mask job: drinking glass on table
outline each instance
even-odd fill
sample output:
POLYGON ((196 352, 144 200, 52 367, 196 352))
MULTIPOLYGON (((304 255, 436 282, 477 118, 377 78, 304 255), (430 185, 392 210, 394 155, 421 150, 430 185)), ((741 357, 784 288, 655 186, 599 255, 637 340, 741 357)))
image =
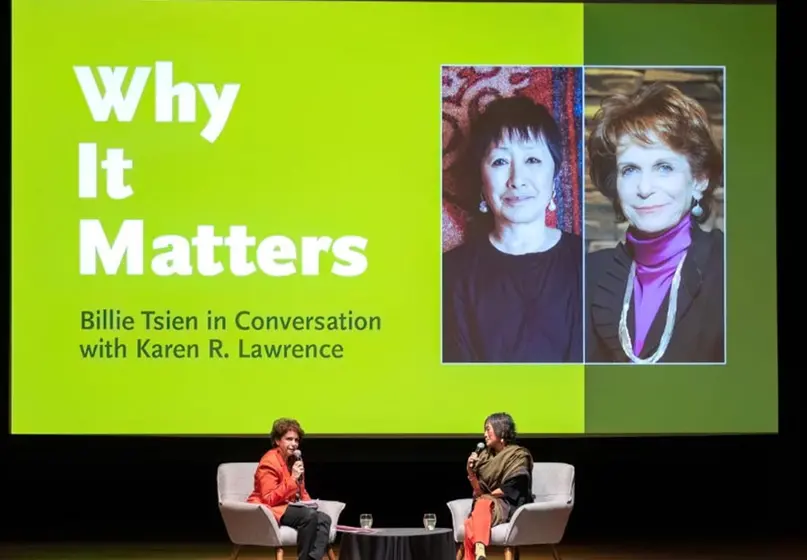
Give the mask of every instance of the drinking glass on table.
POLYGON ((368 529, 372 527, 373 522, 373 518, 371 514, 360 514, 360 527, 364 529, 368 529))
POLYGON ((436 515, 432 513, 428 513, 423 516, 423 521, 424 527, 428 530, 434 530, 436 526, 436 515))

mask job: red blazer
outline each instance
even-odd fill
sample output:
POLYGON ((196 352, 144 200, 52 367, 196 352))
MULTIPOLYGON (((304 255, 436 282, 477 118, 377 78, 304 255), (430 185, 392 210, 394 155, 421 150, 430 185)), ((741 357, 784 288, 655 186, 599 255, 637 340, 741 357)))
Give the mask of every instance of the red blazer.
POLYGON ((302 501, 311 499, 305 487, 305 483, 299 484, 293 478, 290 469, 282 457, 278 448, 274 448, 262 456, 254 476, 254 490, 248 498, 247 502, 264 504, 271 509, 277 521, 283 516, 290 502, 296 500, 296 494, 299 487, 302 501))

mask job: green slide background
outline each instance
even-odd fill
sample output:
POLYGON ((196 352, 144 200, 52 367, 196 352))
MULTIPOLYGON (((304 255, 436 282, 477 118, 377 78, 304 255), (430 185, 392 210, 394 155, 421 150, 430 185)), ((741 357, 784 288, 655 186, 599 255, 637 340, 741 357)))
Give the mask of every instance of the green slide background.
POLYGON ((727 247, 727 362, 725 366, 674 365, 648 366, 586 366, 586 433, 735 433, 776 432, 778 423, 777 394, 776 206, 776 14, 774 6, 700 5, 586 5, 585 10, 585 63, 589 65, 725 65, 726 205, 725 216, 727 247))
MULTIPOLYGON (((506 409, 516 417, 521 433, 709 433, 768 432, 777 430, 775 203, 775 8, 771 6, 704 6, 537 4, 427 4, 79 1, 38 0, 12 3, 12 429, 13 433, 96 434, 265 434, 275 416, 295 415, 312 434, 478 434, 485 413, 506 409), (728 361, 726 366, 440 366, 440 65, 445 64, 583 65, 726 65, 726 182, 728 361), (167 233, 193 237, 197 225, 212 225, 223 235, 231 225, 246 225, 253 236, 361 235, 368 238, 369 271, 357 278, 236 276, 160 278, 153 275, 81 277, 78 272, 78 223, 81 218, 100 218, 111 235, 124 219, 144 219, 148 262, 150 239, 167 233), (230 317, 241 309, 269 315, 337 314, 344 311, 383 317, 382 331, 355 333, 192 332, 155 334, 155 341, 205 343, 209 337, 256 342, 333 342, 346 346, 343 360, 81 360, 78 344, 97 340, 99 333, 80 331, 79 310, 115 307, 133 315, 146 308, 204 317, 208 310, 230 317), (175 81, 242 84, 225 132, 212 145, 199 136, 208 113, 199 99, 197 123, 154 123, 153 73, 133 123, 93 123, 73 73, 73 65, 151 66, 157 61, 173 61, 175 81), (78 199, 78 142, 97 142, 100 149, 123 148, 135 167, 126 175, 136 194, 123 201, 78 199), (513 22, 529 22, 530 33, 514 33, 513 22)), ((130 342, 144 332, 118 335, 130 342)))
MULTIPOLYGON (((13 1, 12 154, 12 432, 23 434, 265 434, 276 416, 293 415, 313 434, 366 433, 379 434, 480 433, 485 413, 504 408, 516 416, 522 433, 582 433, 584 428, 584 366, 440 366, 441 165, 440 64, 583 64, 583 4, 428 4, 79 1, 13 1), (346 311, 383 317, 382 331, 338 334, 246 333, 249 342, 340 342, 346 347, 344 360, 257 361, 253 360, 81 360, 78 344, 97 341, 100 333, 80 331, 79 311, 115 307, 133 315, 144 309, 204 316, 208 310, 228 316, 243 308, 259 314, 331 314, 346 311), (246 225, 253 236, 360 235, 368 237, 369 270, 359 278, 289 276, 155 277, 148 267, 150 240, 165 233, 194 237, 197 225, 213 225, 221 235, 232 225, 246 225), (153 73, 132 123, 93 123, 73 72, 73 65, 151 66, 157 61, 173 61, 175 81, 242 84, 226 129, 213 145, 199 136, 208 112, 199 98, 197 123, 155 123, 153 73), (147 267, 144 276, 79 276, 78 224, 81 218, 100 218, 111 237, 126 218, 145 220, 147 267), (126 176, 136 193, 124 201, 78 199, 78 143, 97 142, 100 150, 122 147, 135 166, 126 176), (529 33, 513 27, 529 21, 529 33)), ((234 345, 238 331, 157 333, 153 338, 162 342, 201 342, 215 335, 234 345)), ((145 334, 141 330, 120 335, 125 342, 145 334)))

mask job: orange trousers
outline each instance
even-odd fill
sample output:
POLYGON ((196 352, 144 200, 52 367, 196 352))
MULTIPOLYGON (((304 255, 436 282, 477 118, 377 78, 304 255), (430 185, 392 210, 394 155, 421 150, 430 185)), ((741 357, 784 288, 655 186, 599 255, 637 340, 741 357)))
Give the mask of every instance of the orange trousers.
POLYGON ((474 552, 475 544, 480 543, 488 547, 490 538, 492 519, 493 502, 488 499, 479 499, 475 503, 470 517, 465 520, 464 525, 465 530, 464 543, 464 560, 475 560, 474 552))

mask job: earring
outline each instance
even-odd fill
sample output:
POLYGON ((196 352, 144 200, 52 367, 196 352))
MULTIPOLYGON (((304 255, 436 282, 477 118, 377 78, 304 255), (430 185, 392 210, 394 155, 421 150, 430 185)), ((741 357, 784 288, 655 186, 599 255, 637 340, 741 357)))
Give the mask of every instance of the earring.
POLYGON ((556 176, 554 180, 553 190, 548 207, 548 211, 552 212, 556 211, 557 207, 555 201, 556 196, 560 191, 560 187, 559 176, 556 176))
POLYGON ((479 204, 479 211, 483 213, 487 213, 488 211, 488 206, 485 200, 483 198, 479 204))
POLYGON ((700 217, 703 213, 703 209, 700 205, 700 198, 701 198, 698 194, 693 197, 695 201, 695 206, 691 208, 691 213, 695 218, 700 217))

